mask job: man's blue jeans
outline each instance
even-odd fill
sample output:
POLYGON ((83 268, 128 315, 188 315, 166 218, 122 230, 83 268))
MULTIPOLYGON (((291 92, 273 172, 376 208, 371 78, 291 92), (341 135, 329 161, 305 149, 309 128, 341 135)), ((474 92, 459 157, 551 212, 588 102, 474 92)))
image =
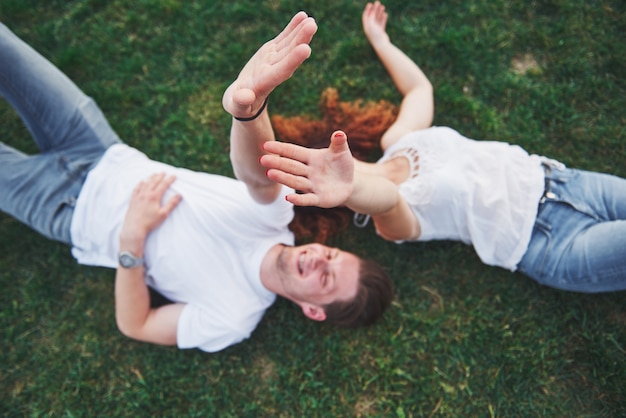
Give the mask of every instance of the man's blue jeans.
POLYGON ((528 249, 518 267, 521 272, 533 278, 540 283, 560 289, 582 292, 600 292, 626 289, 626 180, 615 176, 585 171, 553 167, 547 176, 549 180, 548 192, 539 207, 539 212, 528 249))
POLYGON ((0 137, 0 209, 28 225, 46 237, 71 244, 70 227, 75 203, 87 174, 96 164, 109 146, 120 141, 93 100, 87 96, 70 80, 53 65, 12 33, 7 27, 0 23, 0 93, 19 114, 41 152, 31 157, 5 144, 0 137))

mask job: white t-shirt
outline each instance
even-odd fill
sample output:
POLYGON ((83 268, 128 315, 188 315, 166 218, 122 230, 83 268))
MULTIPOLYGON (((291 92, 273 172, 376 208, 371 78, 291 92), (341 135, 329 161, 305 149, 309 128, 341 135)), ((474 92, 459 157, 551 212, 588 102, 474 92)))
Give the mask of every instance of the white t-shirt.
POLYGON ((526 251, 532 232, 537 213, 538 203, 544 191, 544 173, 541 163, 545 158, 530 154, 518 146, 496 141, 478 141, 466 138, 448 127, 433 127, 408 134, 387 149, 380 163, 398 155, 405 155, 413 162, 410 177, 399 186, 399 191, 411 207, 421 226, 419 241, 438 240, 459 240, 472 245, 484 263, 501 267, 514 271, 526 251))
POLYGON ((283 194, 270 205, 257 204, 250 196, 244 183, 231 178, 177 168, 148 159, 144 154, 124 144, 118 144, 109 148, 99 163, 89 174, 79 196, 72 221, 71 230, 73 246, 72 252, 79 263, 114 268, 118 265, 119 234, 132 192, 137 183, 155 173, 164 172, 177 175, 176 180, 165 195, 164 201, 177 192, 183 196, 182 201, 160 226, 149 235, 145 244, 146 282, 170 300, 186 304, 178 322, 177 343, 180 348, 197 347, 205 351, 214 352, 248 338, 267 309, 275 300, 275 294, 265 289, 260 280, 260 264, 271 247, 277 244, 293 245, 294 237, 287 227, 293 216, 293 207, 283 197, 292 190, 283 187, 283 194))

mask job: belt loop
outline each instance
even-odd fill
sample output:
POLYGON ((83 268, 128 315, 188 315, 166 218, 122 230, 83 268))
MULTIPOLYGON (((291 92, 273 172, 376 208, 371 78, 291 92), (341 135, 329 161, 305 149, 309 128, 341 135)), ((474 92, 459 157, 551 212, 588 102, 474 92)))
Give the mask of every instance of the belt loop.
POLYGON ((541 198, 539 202, 540 205, 544 203, 548 199, 552 199, 556 198, 556 195, 550 191, 550 177, 552 170, 552 166, 545 162, 541 162, 544 170, 544 190, 541 198))

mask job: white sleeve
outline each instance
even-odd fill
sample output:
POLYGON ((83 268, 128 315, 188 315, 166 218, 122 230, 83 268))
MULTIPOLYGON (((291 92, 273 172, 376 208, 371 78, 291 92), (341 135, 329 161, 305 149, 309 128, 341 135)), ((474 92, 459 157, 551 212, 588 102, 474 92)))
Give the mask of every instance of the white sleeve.
POLYGON ((216 352, 238 343, 248 338, 262 317, 262 311, 260 315, 253 315, 243 320, 238 320, 232 317, 228 318, 224 315, 220 315, 215 309, 206 309, 201 306, 192 304, 187 304, 183 309, 178 322, 177 335, 177 344, 180 349, 197 348, 209 352, 216 352))

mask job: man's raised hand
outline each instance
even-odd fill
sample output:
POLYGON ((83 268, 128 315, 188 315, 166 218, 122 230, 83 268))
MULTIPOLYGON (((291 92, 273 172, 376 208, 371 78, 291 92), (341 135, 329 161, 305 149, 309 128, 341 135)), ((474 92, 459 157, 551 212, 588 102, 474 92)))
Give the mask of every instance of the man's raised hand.
POLYGON ((250 59, 243 68, 236 79, 226 90, 223 97, 223 108, 233 116, 241 118, 250 117, 257 113, 272 90, 291 77, 296 70, 312 53, 309 44, 317 30, 317 25, 314 19, 301 11, 294 16, 286 27, 273 39, 265 43, 250 59))

